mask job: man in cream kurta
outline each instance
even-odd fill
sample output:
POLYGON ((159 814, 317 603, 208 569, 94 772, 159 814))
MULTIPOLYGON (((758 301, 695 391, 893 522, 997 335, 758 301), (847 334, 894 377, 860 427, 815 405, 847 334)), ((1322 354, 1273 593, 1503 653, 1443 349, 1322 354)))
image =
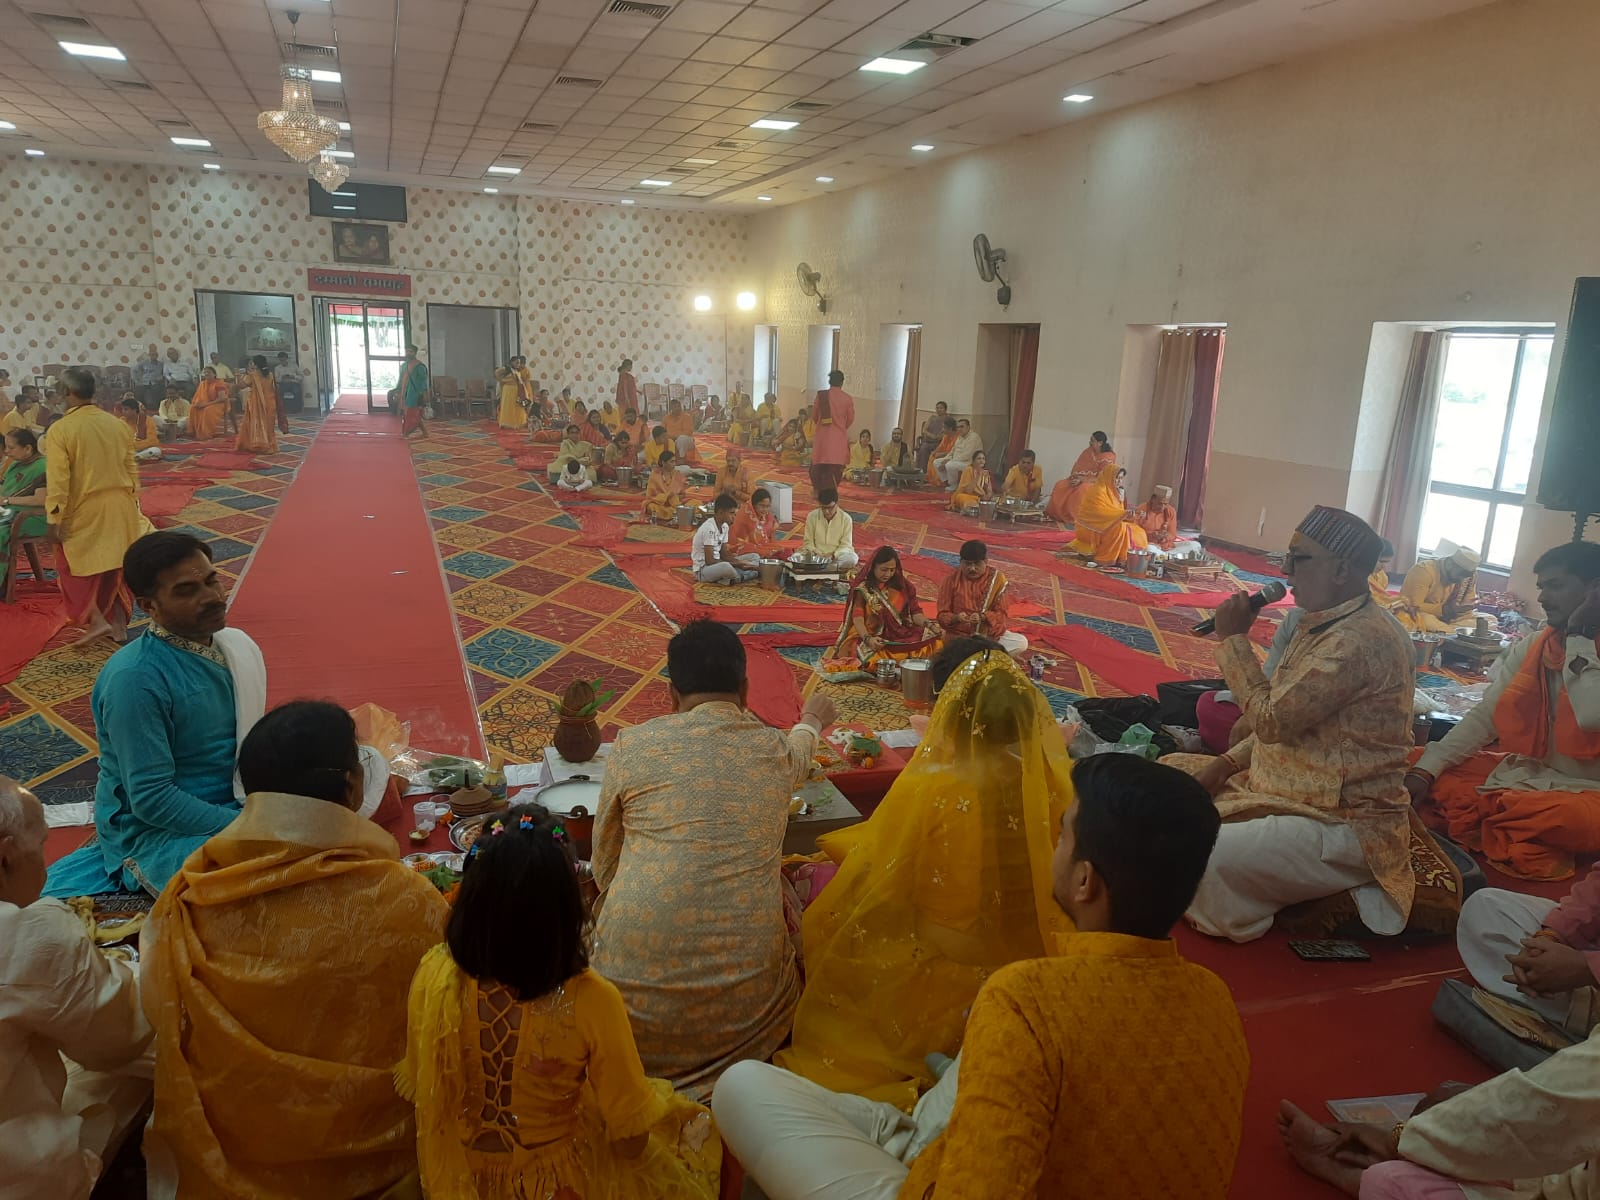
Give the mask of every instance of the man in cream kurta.
POLYGON ((962 473, 972 462, 973 456, 984 448, 981 437, 973 430, 969 420, 961 419, 957 425, 957 435, 953 445, 947 454, 934 458, 932 465, 944 480, 949 490, 955 490, 962 473))
POLYGON ((818 506, 809 513, 804 524, 802 551, 832 557, 838 570, 851 570, 859 564, 859 557, 853 546, 853 521, 850 515, 839 506, 837 491, 829 486, 818 493, 818 506))
POLYGON ((1351 891, 1363 923, 1376 934, 1399 934, 1407 924, 1415 888, 1409 857, 1409 799, 1402 784, 1411 737, 1414 658, 1408 637, 1392 616, 1372 601, 1367 584, 1381 541, 1365 522, 1343 510, 1317 507, 1295 532, 1285 567, 1304 615, 1270 681, 1264 674, 1247 635, 1256 615, 1242 593, 1216 610, 1217 660, 1236 702, 1250 721, 1253 733, 1217 759, 1176 756, 1169 760, 1195 773, 1214 795, 1225 823, 1188 919, 1201 932, 1242 942, 1262 936, 1283 906, 1351 891))
POLYGON ((125 1135, 151 1087, 146 1080, 97 1075, 134 1062, 152 1037, 141 1009, 136 977, 127 964, 110 960, 91 942, 79 917, 59 901, 39 898, 45 874, 43 851, 47 830, 42 804, 13 780, 0 777, 0 1164, 0 1194, 10 1197, 49 1197, 53 1200, 86 1200, 117 1137, 125 1135))

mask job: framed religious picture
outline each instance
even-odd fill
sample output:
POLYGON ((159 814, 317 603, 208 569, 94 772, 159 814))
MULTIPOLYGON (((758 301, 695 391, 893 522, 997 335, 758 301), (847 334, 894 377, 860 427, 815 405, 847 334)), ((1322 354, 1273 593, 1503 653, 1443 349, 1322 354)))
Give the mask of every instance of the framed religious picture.
POLYGON ((379 224, 344 222, 332 222, 333 261, 340 263, 371 265, 390 265, 389 232, 386 226, 379 224))

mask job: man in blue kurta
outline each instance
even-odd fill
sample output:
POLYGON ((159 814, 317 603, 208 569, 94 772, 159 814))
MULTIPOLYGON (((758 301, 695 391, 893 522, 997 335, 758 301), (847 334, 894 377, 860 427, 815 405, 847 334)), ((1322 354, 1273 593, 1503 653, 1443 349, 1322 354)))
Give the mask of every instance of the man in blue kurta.
POLYGON ((45 893, 60 897, 128 890, 158 894, 190 853, 236 818, 243 796, 235 777, 238 744, 265 710, 265 667, 258 647, 246 633, 226 628, 226 592, 203 541, 186 534, 163 530, 140 538, 126 552, 123 569, 126 582, 150 620, 148 633, 115 652, 98 676, 91 699, 101 754, 95 800, 96 840, 51 867, 45 893))

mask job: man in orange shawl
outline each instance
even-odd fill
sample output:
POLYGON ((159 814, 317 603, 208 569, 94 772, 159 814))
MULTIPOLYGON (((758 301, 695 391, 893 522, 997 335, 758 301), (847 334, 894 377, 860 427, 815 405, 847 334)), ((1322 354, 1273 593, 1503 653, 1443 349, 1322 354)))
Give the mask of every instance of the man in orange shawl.
POLYGON ((1096 430, 1091 436, 1089 445, 1078 457, 1069 476, 1055 484, 1045 512, 1051 519, 1064 523, 1075 521, 1083 489, 1092 484, 1105 465, 1116 463, 1116 456, 1105 433, 1096 430))
POLYGON ((730 443, 726 453, 725 464, 718 474, 714 488, 719 494, 724 493, 731 495, 743 505, 751 498, 753 486, 748 465, 743 462, 742 451, 737 445, 730 443))
POLYGON ((1143 548, 1147 543, 1144 528, 1129 523, 1127 507, 1119 486, 1125 471, 1113 462, 1102 467, 1094 484, 1079 495, 1074 538, 1067 548, 1069 552, 1091 559, 1099 566, 1114 567, 1125 563, 1129 548, 1143 548))
POLYGON ((230 397, 228 383, 218 377, 215 367, 208 365, 202 369, 201 378, 190 404, 188 428, 191 439, 203 441, 214 437, 221 427, 229 407, 230 397))
POLYGON ((364 786, 354 722, 342 709, 324 702, 294 701, 263 716, 240 747, 239 772, 248 796, 239 818, 196 850, 159 898, 143 936, 142 991, 146 1014, 156 1032, 155 1106, 145 1143, 151 1198, 206 1196, 355 1200, 391 1194, 417 1169, 413 1109, 395 1090, 391 1071, 405 1055, 407 989, 424 954, 442 938, 448 908, 430 882, 400 863, 394 839, 358 814, 364 786))
POLYGON ((680 463, 686 465, 697 465, 700 461, 694 439, 695 424, 693 414, 684 410, 681 401, 672 400, 662 422, 680 463))
POLYGON ((925 476, 928 484, 943 489, 946 485, 938 467, 934 466, 934 460, 946 458, 955 445, 957 438, 957 423, 955 418, 945 417, 943 423, 943 436, 931 453, 925 476))
POLYGON ((1024 635, 1009 630, 1009 607, 1008 582, 1004 574, 987 563, 987 547, 982 541, 974 539, 963 543, 960 549, 958 566, 940 587, 937 601, 938 621, 950 637, 980 635, 993 639, 1009 652, 1015 654, 1025 650, 1029 643, 1024 635))
POLYGON ((1593 639, 1600 628, 1600 544, 1577 542, 1556 547, 1539 558, 1533 568, 1547 627, 1513 646, 1497 663, 1482 701, 1443 740, 1430 744, 1405 779, 1415 803, 1430 799, 1454 839, 1482 851, 1499 870, 1523 878, 1558 879, 1573 875, 1575 857, 1600 853, 1600 650, 1593 639))

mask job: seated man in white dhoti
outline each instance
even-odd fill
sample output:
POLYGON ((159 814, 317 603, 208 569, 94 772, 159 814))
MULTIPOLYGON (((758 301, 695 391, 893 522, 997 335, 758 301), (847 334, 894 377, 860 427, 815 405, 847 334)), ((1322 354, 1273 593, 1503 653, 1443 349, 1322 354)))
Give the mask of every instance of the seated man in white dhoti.
POLYGON ((103 666, 92 691, 92 706, 100 753, 94 811, 97 840, 54 864, 44 891, 50 896, 76 896, 127 890, 158 894, 190 853, 238 816, 244 796, 235 771, 239 743, 265 711, 266 673, 261 651, 247 634, 227 627, 227 594, 203 540, 173 530, 139 537, 126 552, 123 568, 126 584, 151 621, 148 633, 118 650, 103 666))
POLYGON ((1391 614, 1374 602, 1366 585, 1382 542, 1363 520, 1343 510, 1318 506, 1292 536, 1284 568, 1303 616, 1271 680, 1265 676, 1247 635, 1257 615, 1242 592, 1216 611, 1217 660, 1235 701, 1249 720, 1252 733, 1224 754, 1213 758, 1173 755, 1166 760, 1193 772, 1214 796, 1225 823, 1188 919, 1201 932, 1242 942, 1262 936, 1283 907, 1350 891, 1363 924, 1373 932, 1392 935, 1405 929, 1416 888, 1409 856, 1410 810, 1403 780, 1411 744, 1414 657, 1408 636, 1391 614))
POLYGON ((0 1061, 6 1086, 0 1093, 0 1158, 5 1164, 0 1190, 5 1196, 87 1200, 118 1135, 126 1135, 151 1088, 147 1081, 98 1075, 135 1061, 153 1035, 140 1007, 136 976, 126 963, 111 960, 94 945, 78 915, 58 901, 41 899, 47 826, 41 802, 13 780, 0 775, 0 1061))

